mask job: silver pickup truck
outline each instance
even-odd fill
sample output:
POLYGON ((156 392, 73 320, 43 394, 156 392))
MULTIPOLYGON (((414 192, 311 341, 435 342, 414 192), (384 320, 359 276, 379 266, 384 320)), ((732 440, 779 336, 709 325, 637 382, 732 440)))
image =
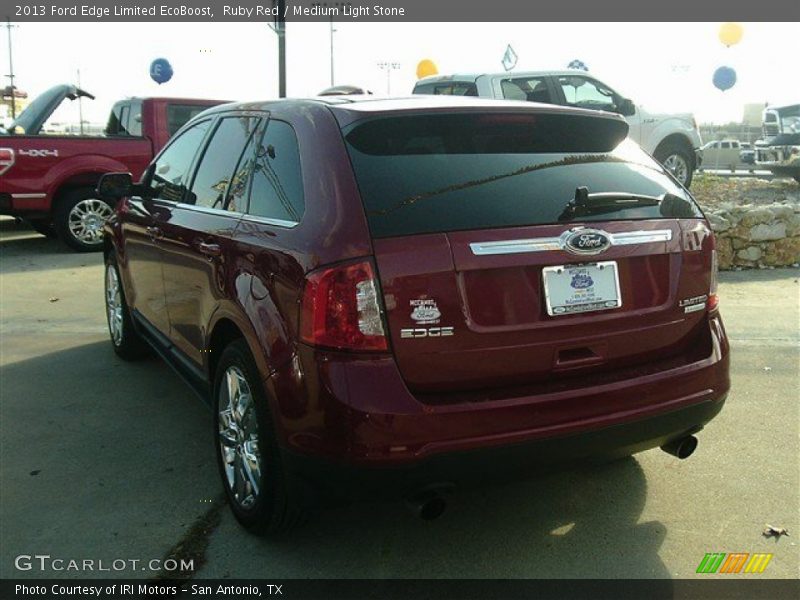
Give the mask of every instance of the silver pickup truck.
POLYGON ((762 116, 763 140, 755 143, 755 162, 758 167, 769 170, 776 175, 792 177, 800 183, 800 104, 782 106, 765 108, 762 116))
POLYGON ((588 73, 575 70, 508 72, 491 74, 469 74, 437 75, 421 79, 415 85, 413 94, 454 95, 474 96, 565 105, 614 112, 622 115, 629 124, 629 137, 657 159, 686 187, 690 185, 695 169, 700 165, 702 140, 693 115, 689 113, 658 114, 649 112, 588 73))

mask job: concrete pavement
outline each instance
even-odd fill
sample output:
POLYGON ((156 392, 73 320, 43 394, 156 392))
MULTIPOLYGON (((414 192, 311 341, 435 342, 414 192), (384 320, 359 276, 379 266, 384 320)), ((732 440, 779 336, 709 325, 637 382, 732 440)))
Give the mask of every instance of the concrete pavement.
MULTIPOLYGON (((690 578, 706 552, 773 552, 765 577, 798 577, 800 524, 800 445, 798 441, 800 385, 800 269, 728 272, 721 276, 722 309, 733 347, 733 390, 724 411, 699 436, 699 450, 685 462, 655 450, 615 464, 568 470, 501 487, 452 495, 446 514, 432 523, 414 519, 399 503, 358 505, 319 512, 291 536, 269 541, 245 534, 224 507, 220 525, 195 543, 208 545, 199 577, 597 577, 690 578), (792 536, 775 541, 760 536, 765 523, 788 528, 792 536)), ((0 565, 0 577, 85 576, 151 576, 140 567, 108 572, 17 571, 13 562, 18 555, 47 554, 65 559, 140 560, 161 559, 175 544, 186 543, 191 526, 207 513, 221 490, 216 471, 210 413, 175 375, 156 358, 133 364, 117 360, 108 341, 103 311, 101 255, 76 254, 5 219, 0 223, 0 565)))

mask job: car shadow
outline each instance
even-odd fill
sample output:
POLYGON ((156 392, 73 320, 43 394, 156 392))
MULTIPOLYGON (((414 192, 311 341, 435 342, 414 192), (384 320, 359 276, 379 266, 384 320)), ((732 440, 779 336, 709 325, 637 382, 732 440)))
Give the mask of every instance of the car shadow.
POLYGON ((117 558, 157 559, 162 557, 219 495, 220 486, 216 469, 210 412, 163 362, 154 358, 127 364, 115 355, 108 340, 86 335, 90 343, 75 345, 75 335, 68 342, 73 346, 53 352, 47 349, 66 340, 32 334, 25 338, 17 334, 3 343, 23 346, 32 352, 41 347, 39 356, 0 366, 0 471, 2 538, 0 553, 0 577, 142 577, 140 570, 111 572, 87 571, 60 572, 31 570, 23 572, 14 570, 14 556, 35 551, 66 558, 89 556, 109 562, 117 558))
MULTIPOLYGON (((572 468, 496 487, 451 494, 446 512, 435 521, 423 521, 406 511, 403 503, 354 505, 315 512, 305 526, 282 539, 271 541, 250 537, 234 524, 246 546, 242 550, 269 567, 265 572, 277 577, 434 578, 667 578, 671 577, 658 555, 667 530, 659 521, 639 522, 647 492, 646 476, 634 457, 610 464, 572 468)), ((253 572, 227 572, 232 577, 254 576, 253 572)), ((210 564, 218 560, 212 541, 210 564)))
POLYGON ((31 272, 61 268, 71 268, 102 263, 102 253, 98 252, 88 253, 80 253, 73 250, 57 239, 46 237, 34 231, 24 222, 18 222, 10 218, 1 218, 0 223, 0 272, 6 273, 31 272), (53 257, 58 257, 58 261, 54 261, 53 257))
MULTIPOLYGON (((114 355, 107 340, 45 354, 3 367, 0 406, 4 535, 3 564, 33 543, 54 555, 116 557, 122 542, 131 556, 158 557, 178 541, 221 491, 215 460, 210 412, 159 359, 125 364, 114 355)), ((297 530, 276 539, 262 539, 244 532, 225 507, 221 525, 212 535, 201 577, 353 578, 670 578, 658 554, 667 530, 659 521, 640 522, 647 493, 647 477, 634 457, 611 463, 537 475, 525 481, 451 494, 446 512, 436 521, 424 521, 412 515, 401 502, 362 503, 316 511, 297 530)))

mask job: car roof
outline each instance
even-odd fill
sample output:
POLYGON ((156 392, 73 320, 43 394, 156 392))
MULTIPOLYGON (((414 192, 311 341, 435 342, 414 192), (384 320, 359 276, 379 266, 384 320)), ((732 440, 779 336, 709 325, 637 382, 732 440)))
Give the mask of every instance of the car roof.
POLYGON ((240 111, 273 111, 283 113, 294 110, 327 109, 333 112, 342 127, 361 119, 379 114, 392 114, 414 112, 441 112, 455 110, 501 112, 499 111, 544 113, 549 114, 571 114, 597 118, 607 118, 624 121, 621 116, 609 112, 525 101, 499 100, 474 97, 434 95, 415 95, 393 98, 368 95, 347 95, 345 96, 327 96, 302 99, 278 99, 269 101, 232 103, 213 107, 202 114, 206 116, 221 112, 240 111))
POLYGON ((485 73, 460 73, 444 75, 434 75, 419 79, 416 85, 425 83, 444 82, 454 81, 458 82, 465 81, 475 82, 479 77, 494 77, 513 78, 537 76, 565 76, 588 75, 590 74, 586 71, 575 69, 567 69, 563 70, 548 70, 516 71, 485 73))

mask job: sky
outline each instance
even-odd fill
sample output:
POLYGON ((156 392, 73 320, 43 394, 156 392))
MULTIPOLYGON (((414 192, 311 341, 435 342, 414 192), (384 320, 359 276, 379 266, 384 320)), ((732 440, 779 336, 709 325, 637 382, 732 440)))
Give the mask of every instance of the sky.
MULTIPOLYGON (((515 71, 562 69, 574 58, 583 61, 593 75, 652 111, 693 112, 699 122, 718 123, 741 120, 744 103, 786 104, 800 102, 800 81, 797 75, 797 54, 781 50, 786 40, 800 40, 800 23, 743 23, 744 36, 740 44, 727 48, 718 40, 719 23, 381 23, 345 22, 334 24, 334 83, 356 84, 380 94, 404 95, 410 93, 416 80, 416 64, 425 57, 435 62, 441 74, 502 71, 501 60, 508 43, 520 57, 515 71), (724 93, 712 86, 712 74, 718 66, 730 66, 737 71, 737 84, 724 93), (377 66, 382 60, 399 63, 399 68, 388 73, 377 66)), ((277 38, 265 23, 19 23, 12 33, 16 85, 33 97, 56 83, 76 83, 79 68, 82 87, 98 98, 83 104, 84 119, 104 124, 112 102, 127 96, 201 97, 236 100, 260 100, 278 97, 277 38), (149 78, 149 63, 160 56, 169 60, 175 70, 172 80, 159 86, 149 78)), ((289 97, 313 96, 331 84, 330 23, 288 23, 287 28, 287 85, 289 97)), ((0 46, 0 73, 8 73, 7 43, 4 30, 0 46)), ((59 120, 78 122, 76 103, 59 111, 59 120)))

